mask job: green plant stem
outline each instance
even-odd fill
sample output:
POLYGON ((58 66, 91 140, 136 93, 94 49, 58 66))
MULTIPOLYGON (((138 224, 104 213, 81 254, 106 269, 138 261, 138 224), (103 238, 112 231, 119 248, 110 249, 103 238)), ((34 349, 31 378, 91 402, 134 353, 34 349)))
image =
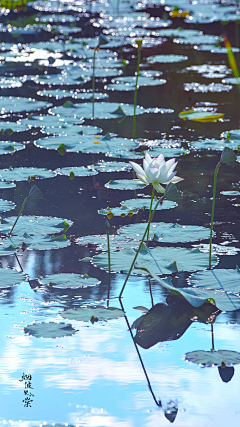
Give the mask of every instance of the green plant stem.
POLYGON ((137 95, 138 78, 139 76, 139 69, 141 58, 141 50, 139 47, 138 52, 138 56, 137 69, 136 80, 134 96, 134 108, 133 125, 133 132, 132 136, 133 140, 135 138, 136 118, 136 113, 137 95))
MULTIPOLYGON (((155 190, 153 186, 151 199, 149 213, 149 218, 150 218, 152 210, 152 206, 154 197, 155 190)), ((146 246, 148 246, 148 242, 149 238, 150 226, 148 229, 147 237, 146 246)))
POLYGON ((214 335, 213 324, 211 324, 211 330, 212 344, 212 349, 210 350, 215 350, 214 343, 214 335))
POLYGON ((161 198, 160 198, 156 204, 156 205, 149 218, 147 226, 142 238, 135 256, 128 273, 123 285, 122 289, 120 293, 119 298, 121 298, 123 292, 129 277, 131 273, 135 263, 138 255, 140 251, 141 246, 146 236, 152 220, 156 210, 159 204, 164 198, 164 196, 161 198))
POLYGON ((28 201, 29 195, 28 198, 27 196, 23 202, 22 206, 17 218, 16 219, 11 230, 10 231, 8 235, 9 238, 10 236, 11 235, 16 224, 21 214, 22 213, 25 206, 27 199, 28 201))
POLYGON ((151 299, 152 308, 154 306, 154 302, 153 297, 151 285, 151 280, 149 277, 148 281, 149 279, 149 288, 151 299))
POLYGON ((92 117, 94 120, 94 109, 95 93, 95 63, 96 53, 96 49, 94 49, 93 62, 93 67, 92 84, 92 117))
POLYGON ((211 269, 211 262, 212 244, 213 224, 214 214, 215 204, 216 188, 217 176, 220 165, 221 167, 221 162, 219 162, 216 167, 215 169, 214 178, 213 195, 212 207, 211 222, 210 238, 209 249, 209 269, 211 269))
POLYGON ((107 307, 109 306, 110 292, 111 272, 110 274, 111 269, 110 254, 110 242, 109 235, 109 231, 107 228, 107 237, 108 253, 108 267, 109 273, 108 290, 107 303, 107 307))

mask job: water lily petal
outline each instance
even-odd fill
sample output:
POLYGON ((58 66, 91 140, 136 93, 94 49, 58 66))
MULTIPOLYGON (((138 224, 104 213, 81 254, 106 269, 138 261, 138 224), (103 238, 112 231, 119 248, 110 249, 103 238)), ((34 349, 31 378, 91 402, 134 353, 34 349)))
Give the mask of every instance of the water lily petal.
POLYGON ((153 159, 151 157, 148 153, 149 152, 145 152, 145 159, 148 165, 149 164, 151 163, 153 159))
POLYGON ((171 167, 172 167, 175 162, 175 158, 173 158, 169 160, 166 162, 166 169, 167 167, 166 172, 168 172, 171 167))
POLYGON ((161 175, 161 174, 158 168, 154 167, 148 167, 148 172, 147 174, 149 178, 153 181, 158 181, 158 180, 161 175))
POLYGON ((181 181, 185 179, 184 178, 178 177, 175 176, 175 177, 171 179, 171 183, 176 184, 176 183, 181 181))
POLYGON ((148 181, 145 176, 146 175, 142 175, 138 173, 137 174, 137 175, 139 179, 140 180, 145 183, 149 183, 149 181, 152 182, 150 180, 148 181))
POLYGON ((165 189, 158 183, 153 183, 153 188, 157 191, 161 193, 164 193, 165 191, 165 189))
POLYGON ((134 162, 129 162, 137 174, 139 174, 144 175, 144 171, 141 166, 134 162))
POLYGON ((172 178, 174 178, 174 177, 177 173, 177 171, 171 173, 169 173, 171 174, 167 173, 162 176, 161 177, 161 183, 166 184, 170 183, 171 181, 172 183, 172 178))
POLYGON ((164 163, 165 165, 164 155, 161 153, 156 160, 156 164, 157 163, 159 168, 161 168, 164 163))

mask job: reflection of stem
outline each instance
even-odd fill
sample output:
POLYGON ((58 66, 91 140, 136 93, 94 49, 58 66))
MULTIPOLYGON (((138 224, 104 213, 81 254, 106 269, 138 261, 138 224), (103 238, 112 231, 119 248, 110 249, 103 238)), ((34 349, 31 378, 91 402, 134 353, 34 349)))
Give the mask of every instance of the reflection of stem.
POLYGON ((107 236, 108 252, 108 264, 109 276, 108 289, 107 306, 109 306, 110 292, 111 272, 110 274, 111 269, 110 254, 110 245, 109 234, 109 230, 107 227, 107 236))
POLYGON ((92 117, 94 120, 94 103, 95 87, 95 64, 96 50, 97 48, 94 49, 93 62, 93 67, 92 84, 92 117))
POLYGON ((211 329, 212 343, 212 350, 215 350, 214 345, 214 337, 213 324, 211 324, 211 329))
POLYGON ((21 214, 22 213, 25 206, 26 201, 29 199, 29 195, 28 198, 27 196, 23 202, 21 209, 15 221, 13 226, 8 235, 9 238, 10 236, 11 235, 14 228, 21 214))
POLYGON ((19 266, 22 272, 24 272, 24 271, 18 258, 15 252, 14 254, 15 256, 19 266))
MULTIPOLYGON (((149 389, 155 402, 158 407, 162 407, 162 405, 161 400, 157 401, 157 400, 152 389, 149 378, 148 377, 147 372, 146 370, 142 359, 137 345, 134 339, 130 324, 129 323, 126 314, 124 314, 125 319, 132 339, 137 353, 143 370, 148 384, 149 389)), ((124 308, 121 300, 119 297, 120 304, 123 311, 124 311, 124 308)))
POLYGON ((121 297, 123 292, 129 277, 136 261, 138 255, 140 251, 141 246, 144 240, 147 233, 156 210, 159 204, 164 198, 164 196, 162 196, 158 201, 154 209, 149 218, 147 226, 137 251, 133 261, 129 270, 126 278, 119 296, 120 299, 121 297))
POLYGON ((136 118, 136 111, 137 95, 138 83, 139 71, 139 67, 141 59, 141 48, 138 48, 138 58, 137 67, 136 80, 134 96, 134 108, 133 125, 133 132, 132 137, 134 140, 135 136, 136 118))
MULTIPOLYGON (((149 217, 150 219, 152 208, 153 200, 155 191, 154 187, 153 186, 151 199, 149 213, 149 217)), ((146 246, 148 246, 149 235, 150 227, 148 229, 147 237, 146 246)))
POLYGON ((216 167, 215 169, 214 178, 213 195, 212 207, 211 222, 210 238, 209 249, 209 269, 211 269, 211 261, 212 245, 212 241, 213 225, 214 213, 215 205, 216 187, 217 176, 219 168, 221 164, 221 162, 219 162, 216 167))
POLYGON ((149 287, 151 299, 152 307, 154 306, 153 296, 152 291, 151 284, 151 280, 149 277, 149 287))

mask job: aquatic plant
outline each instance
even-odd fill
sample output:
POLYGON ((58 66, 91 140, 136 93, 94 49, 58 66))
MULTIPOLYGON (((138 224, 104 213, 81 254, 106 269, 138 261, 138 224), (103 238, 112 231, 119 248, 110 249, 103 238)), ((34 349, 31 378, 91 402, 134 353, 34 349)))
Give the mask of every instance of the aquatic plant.
MULTIPOLYGON (((232 48, 227 36, 225 35, 223 36, 225 47, 227 50, 227 52, 229 64, 232 70, 233 74, 236 79, 236 81, 239 82, 239 72, 238 68, 232 48)), ((240 92, 240 84, 238 83, 238 88, 240 92)))
MULTIPOLYGON (((152 210, 152 206, 155 190, 163 194, 165 190, 159 183, 166 184, 172 183, 175 184, 184 178, 176 177, 177 171, 173 172, 178 162, 175 162, 175 158, 170 159, 166 163, 163 154, 161 154, 156 158, 152 158, 146 151, 143 161, 143 168, 134 162, 129 162, 135 171, 140 181, 146 184, 153 184, 152 194, 149 212, 149 218, 152 210)), ((149 230, 148 228, 147 239, 147 244, 148 246, 149 230)))
POLYGON ((8 237, 10 237, 17 222, 24 209, 25 205, 28 200, 30 201, 37 200, 43 196, 42 192, 40 191, 36 185, 34 185, 31 189, 28 196, 24 199, 22 206, 18 215, 8 235, 8 237))
POLYGON ((233 151, 233 150, 226 146, 222 152, 222 154, 220 160, 216 166, 214 175, 213 196, 212 204, 211 225, 210 233, 209 254, 209 269, 211 269, 211 264, 212 244, 213 227, 214 211, 215 207, 216 187, 217 175, 220 167, 222 163, 232 164, 236 161, 237 157, 233 151))
POLYGON ((176 202, 180 201, 179 200, 179 194, 175 184, 171 183, 169 183, 166 188, 165 191, 164 196, 161 197, 156 204, 154 209, 149 216, 148 223, 145 231, 142 238, 135 256, 133 260, 122 288, 120 294, 119 293, 119 298, 121 298, 123 292, 129 277, 131 273, 140 251, 143 243, 146 236, 149 231, 149 228, 155 213, 159 204, 163 203, 164 199, 176 202))

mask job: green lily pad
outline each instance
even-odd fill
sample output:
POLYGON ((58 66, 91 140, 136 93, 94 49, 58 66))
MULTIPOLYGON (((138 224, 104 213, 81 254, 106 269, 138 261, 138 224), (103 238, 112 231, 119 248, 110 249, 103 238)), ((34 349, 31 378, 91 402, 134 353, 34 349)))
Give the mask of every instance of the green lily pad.
POLYGON ((95 169, 99 172, 114 172, 125 171, 131 169, 130 163, 113 161, 111 162, 99 161, 99 162, 94 164, 94 169, 95 169))
MULTIPOLYGON (((85 100, 92 99, 93 93, 91 92, 82 92, 72 91, 57 89, 45 89, 36 93, 41 96, 54 97, 57 99, 63 99, 61 98, 71 97, 76 100, 85 100)), ((109 97, 109 95, 105 93, 102 93, 96 92, 94 96, 95 101, 96 100, 105 99, 109 97)))
POLYGON ((0 189, 11 188, 17 187, 16 186, 16 184, 12 182, 2 181, 0 181, 0 189))
POLYGON ((240 76, 239 78, 231 77, 227 77, 229 78, 224 78, 222 81, 222 83, 227 84, 225 83, 232 85, 237 84, 235 85, 239 85, 240 83, 240 76))
POLYGON ((155 55, 147 58, 147 61, 152 64, 157 63, 173 63, 180 62, 188 60, 188 58, 187 56, 171 54, 167 55, 168 54, 163 54, 159 55, 155 55))
MULTIPOLYGON (((134 116, 134 105, 118 103, 108 102, 96 102, 94 110, 94 117, 100 119, 111 119, 116 118, 120 119, 125 116, 134 116), (119 108, 119 107, 121 107, 121 114, 119 108)), ((92 119, 92 103, 84 103, 78 104, 76 108, 55 107, 48 111, 54 115, 60 114, 60 117, 65 117, 67 121, 69 116, 73 116, 79 118, 92 119)), ((142 107, 138 106, 136 108, 136 115, 143 114, 146 110, 142 107)))
POLYGON ((237 142, 240 146, 240 129, 234 129, 236 130, 231 130, 223 132, 221 135, 221 137, 226 138, 228 138, 229 135, 230 141, 229 140, 226 142, 237 142))
POLYGON ((240 192, 238 191, 223 191, 219 193, 227 196, 239 196, 240 194, 240 192))
POLYGON ((20 97, 0 97, 0 113, 1 115, 12 112, 32 111, 33 110, 37 111, 38 110, 52 106, 49 103, 41 101, 36 101, 35 99, 20 97))
POLYGON ((131 217, 133 214, 137 214, 138 210, 136 209, 130 209, 124 206, 120 206, 122 207, 111 208, 101 209, 98 211, 99 214, 104 215, 120 216, 123 217, 127 216, 131 217))
MULTIPOLYGON (((107 251, 108 249, 107 237, 105 233, 104 235, 93 235, 85 236, 78 238, 75 240, 76 244, 81 245, 88 246, 88 249, 92 244, 92 246, 96 246, 97 249, 101 249, 103 251, 107 251)), ((116 235, 110 235, 109 238, 109 242, 111 251, 120 250, 130 246, 130 247, 137 248, 139 245, 139 241, 136 240, 123 238, 122 236, 116 235)))
POLYGON ((167 37, 183 37, 187 40, 188 38, 189 40, 193 37, 201 35, 202 33, 201 31, 192 29, 174 28, 168 29, 170 28, 165 28, 158 31, 157 30, 157 34, 160 36, 167 37))
POLYGON ((198 34, 196 35, 192 35, 192 36, 187 38, 183 37, 181 39, 181 36, 176 39, 173 39, 173 42, 179 44, 189 44, 194 45, 207 44, 211 44, 215 43, 215 45, 218 41, 218 37, 213 35, 205 34, 198 34))
POLYGON ((230 140, 230 141, 227 139, 223 140, 211 139, 206 139, 204 140, 200 140, 192 142, 191 145, 193 148, 200 149, 204 149, 220 151, 221 149, 221 151, 226 147, 228 147, 234 150, 236 150, 238 149, 239 141, 230 140))
MULTIPOLYGON (((58 233, 72 225, 72 221, 54 217, 42 216, 20 216, 16 225, 13 232, 14 235, 22 235, 25 233, 32 235, 45 235, 54 233, 58 233)), ((0 226, 0 230, 3 234, 7 234, 11 229, 17 217, 9 217, 1 221, 0 226)))
POLYGON ((226 292, 221 290, 216 290, 199 288, 195 287, 183 288, 177 288, 172 286, 171 279, 166 279, 162 280, 155 274, 151 270, 151 276, 162 286, 167 289, 175 295, 182 297, 188 301, 193 307, 199 307, 205 303, 205 302, 212 301, 217 308, 222 311, 234 311, 240 309, 240 296, 230 292, 226 292))
POLYGON ((62 175, 69 176, 70 172, 73 172, 76 177, 86 176, 90 176, 98 174, 98 172, 97 171, 90 168, 91 167, 87 167, 81 166, 83 167, 69 167, 59 168, 55 170, 56 173, 62 175))
MULTIPOLYGON (((207 253, 201 253, 199 249, 194 249, 190 250, 185 248, 159 247, 148 249, 143 244, 143 249, 141 249, 137 258, 137 262, 138 266, 143 266, 153 274, 171 274, 172 272, 183 271, 194 271, 208 268, 209 257, 207 253)), ((111 252, 111 269, 115 272, 119 272, 128 273, 133 260, 136 254, 135 250, 130 247, 128 247, 118 252, 111 252)), ((98 266, 108 271, 108 253, 102 253, 92 258, 92 262, 98 266)), ((142 274, 146 274, 146 272, 134 268, 132 273, 142 274)), ((216 264, 217 260, 217 257, 213 255, 212 260, 212 264, 216 264)))
POLYGON ((14 236, 9 239, 9 241, 15 248, 35 250, 44 250, 57 249, 69 246, 70 242, 64 234, 56 237, 54 236, 43 236, 39 235, 35 236, 31 236, 24 232, 23 236, 14 236))
POLYGON ((1 199, 0 200, 0 213, 3 212, 5 212, 11 210, 15 208, 16 204, 10 201, 5 200, 1 199))
POLYGON ((199 364, 210 367, 210 366, 217 365, 221 366, 221 365, 223 361, 225 365, 229 366, 233 365, 238 364, 240 363, 240 353, 235 351, 225 350, 212 350, 208 351, 198 350, 197 351, 189 352, 185 354, 184 358, 188 361, 194 363, 199 364))
POLYGON ((24 327, 24 331, 27 335, 28 334, 37 338, 50 338, 52 339, 59 338, 67 336, 70 336, 77 332, 77 330, 73 328, 71 324, 61 323, 49 322, 45 322, 47 323, 41 322, 43 323, 33 323, 32 325, 28 325, 24 327))
POLYGON ((137 181, 131 180, 124 179, 120 180, 111 180, 107 183, 105 185, 106 188, 121 190, 133 190, 143 188, 147 187, 146 186, 146 184, 145 184, 140 181, 136 180, 137 181))
POLYGON ((229 85, 218 83, 211 83, 207 85, 199 83, 193 82, 191 83, 184 83, 184 89, 185 91, 189 91, 193 90, 195 93, 199 92, 203 93, 212 92, 212 93, 219 92, 228 92, 233 89, 231 85, 229 85))
MULTIPOLYGON (((137 199, 133 199, 125 200, 121 202, 121 205, 125 206, 131 209, 150 209, 151 198, 139 198, 137 199)), ((168 200, 164 200, 162 205, 158 204, 157 210, 172 209, 179 205, 175 202, 173 202, 168 200)), ((153 202, 152 208, 154 209, 155 206, 157 202, 157 199, 154 199, 153 202)))
MULTIPOLYGON (((153 241, 174 243, 193 242, 199 240, 209 239, 210 233, 210 229, 204 227, 188 225, 184 226, 184 225, 169 223, 159 222, 161 223, 156 223, 152 222, 150 226, 149 235, 150 239, 155 240, 153 241)), ((129 224, 119 228, 119 235, 130 238, 141 240, 146 228, 147 224, 145 223, 138 223, 134 224, 129 224)))
POLYGON ((0 155, 6 154, 13 153, 16 151, 22 150, 26 148, 27 147, 23 144, 14 142, 3 141, 0 141, 0 155))
POLYGON ((28 180, 28 176, 33 177, 36 179, 43 179, 50 178, 56 176, 56 173, 50 170, 42 168, 26 167, 22 167, 14 168, 10 167, 9 169, 0 169, 0 175, 4 180, 9 181, 23 181, 28 180))
POLYGON ((180 113, 179 112, 179 117, 184 120, 189 120, 203 122, 212 122, 217 121, 221 118, 224 118, 224 114, 211 111, 207 112, 208 111, 201 111, 196 109, 194 110, 187 110, 180 113))
MULTIPOLYGON (((112 80, 112 84, 109 84, 107 87, 108 89, 122 91, 133 91, 135 90, 136 80, 136 76, 128 76, 124 77, 120 77, 112 80)), ((148 76, 148 77, 140 75, 138 78, 138 87, 145 86, 153 86, 162 85, 166 83, 166 79, 155 79, 151 76, 148 76)))
POLYGON ((101 283, 98 279, 90 277, 87 274, 83 275, 76 274, 72 273, 64 273, 60 274, 56 274, 48 275, 38 280, 43 284, 45 285, 49 285, 51 287, 61 289, 76 289, 88 287, 97 285, 101 283))
POLYGON ((0 284, 0 289, 7 288, 11 287, 11 286, 20 284, 23 282, 27 281, 27 276, 25 273, 19 272, 13 269, 7 268, 0 268, 1 281, 0 284))
POLYGON ((83 321, 86 322, 90 321, 92 317, 96 318, 100 321, 104 321, 114 319, 121 317, 125 316, 124 315, 123 311, 117 308, 112 307, 96 306, 97 307, 91 306, 87 306, 85 307, 81 307, 77 308, 69 309, 60 313, 60 315, 64 318, 71 320, 83 321))
POLYGON ((216 269, 214 270, 210 270, 196 273, 190 276, 188 280, 191 286, 200 288, 209 289, 229 291, 233 293, 240 293, 240 275, 237 268, 233 270, 227 269, 216 269))

